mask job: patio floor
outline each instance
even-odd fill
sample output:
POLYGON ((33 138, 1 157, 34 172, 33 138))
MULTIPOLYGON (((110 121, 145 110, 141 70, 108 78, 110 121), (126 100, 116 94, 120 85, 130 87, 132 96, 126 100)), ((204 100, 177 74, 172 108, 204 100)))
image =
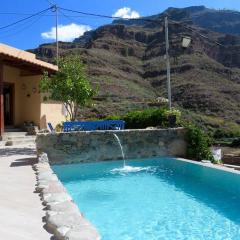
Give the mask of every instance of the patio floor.
POLYGON ((43 227, 44 223, 41 221, 45 214, 38 194, 34 193, 35 189, 36 180, 34 172, 31 165, 36 162, 35 146, 17 146, 15 147, 0 147, 0 226, 0 238, 8 240, 49 240, 52 236, 43 227))

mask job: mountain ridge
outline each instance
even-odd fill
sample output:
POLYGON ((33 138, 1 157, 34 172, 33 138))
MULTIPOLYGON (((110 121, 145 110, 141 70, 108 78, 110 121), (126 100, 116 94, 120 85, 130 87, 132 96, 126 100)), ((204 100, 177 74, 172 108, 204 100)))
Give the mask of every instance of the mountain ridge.
MULTIPOLYGON (((240 34, 235 30, 240 22, 240 13, 228 18, 224 24, 219 21, 219 14, 228 14, 232 11, 221 11, 208 9, 203 6, 181 8, 183 9, 170 8, 160 14, 148 17, 146 19, 160 20, 167 13, 170 19, 169 28, 173 101, 176 106, 181 108, 190 115, 207 128, 215 130, 219 127, 230 124, 232 128, 239 131, 240 97, 240 34), (181 46, 182 36, 190 36, 192 40, 190 48, 184 50, 181 46), (231 22, 230 33, 224 33, 231 22), (223 30, 215 30, 222 24, 223 30), (226 47, 219 46, 215 43, 218 42, 226 47), (208 38, 202 38, 202 34, 208 38), (178 24, 173 22, 178 20, 178 24), (234 35, 230 34, 234 30, 234 35), (189 26, 192 30, 185 27, 189 26)), ((166 97, 166 67, 164 58, 165 52, 165 39, 163 23, 157 24, 146 22, 131 20, 119 20, 86 33, 70 43, 59 43, 61 55, 73 53, 79 54, 88 66, 90 79, 94 83, 98 82, 100 86, 100 92, 94 107, 82 111, 82 117, 103 117, 110 114, 122 114, 130 110, 143 108, 160 96, 166 97)), ((55 54, 55 46, 51 44, 46 44, 32 50, 40 59, 52 62, 55 54)))

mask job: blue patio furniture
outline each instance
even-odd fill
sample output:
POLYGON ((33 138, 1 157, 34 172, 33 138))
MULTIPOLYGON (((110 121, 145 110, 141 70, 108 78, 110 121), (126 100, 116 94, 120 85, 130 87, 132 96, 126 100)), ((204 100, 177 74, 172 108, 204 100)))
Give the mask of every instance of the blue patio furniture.
POLYGON ((63 124, 63 130, 64 132, 79 131, 86 131, 105 130, 123 130, 125 126, 125 121, 121 120, 104 120, 102 121, 83 121, 65 122, 63 124))
POLYGON ((55 133, 55 129, 53 127, 51 123, 48 123, 48 127, 52 133, 55 133))

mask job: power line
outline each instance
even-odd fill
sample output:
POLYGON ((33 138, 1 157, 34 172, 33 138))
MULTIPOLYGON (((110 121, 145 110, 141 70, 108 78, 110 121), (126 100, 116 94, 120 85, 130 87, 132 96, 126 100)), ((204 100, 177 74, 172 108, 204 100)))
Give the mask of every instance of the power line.
POLYGON ((51 9, 51 7, 46 9, 31 15, 30 16, 19 20, 10 24, 0 27, 0 30, 10 27, 22 22, 27 20, 33 17, 40 15, 40 14, 45 12, 51 9))
MULTIPOLYGON (((13 15, 26 16, 30 16, 34 13, 28 13, 12 12, 0 12, 0 15, 13 15)), ((93 18, 100 18, 95 16, 91 16, 81 15, 83 16, 77 15, 68 15, 69 17, 78 18, 88 18, 92 17, 93 18)), ((56 16, 53 14, 42 14, 42 16, 52 17, 56 16)))
POLYGON ((36 16, 26 20, 26 21, 21 22, 17 24, 4 29, 0 30, 0 34, 1 36, 8 35, 8 33, 15 32, 20 29, 24 29, 25 27, 26 26, 32 23, 33 22, 35 22, 35 20, 43 17, 44 16, 45 16, 43 12, 42 14, 40 14, 36 16))
POLYGON ((51 0, 52 1, 48 0, 44 0, 52 6, 57 4, 55 2, 51 0))
MULTIPOLYGON (((32 13, 27 13, 13 12, 0 12, 0 15, 13 15, 26 16, 30 16, 34 14, 32 13)), ((42 14, 42 16, 53 16, 55 15, 49 14, 42 14)))
POLYGON ((112 16, 100 14, 85 12, 73 10, 60 7, 58 8, 61 9, 61 10, 71 12, 80 14, 84 15, 97 17, 104 18, 119 20, 125 20, 140 21, 144 21, 154 23, 160 23, 164 21, 162 20, 160 21, 148 19, 149 18, 125 18, 112 16))
POLYGON ((171 22, 175 24, 179 25, 186 29, 191 31, 192 32, 196 33, 203 38, 204 38, 222 47, 228 47, 218 42, 211 39, 205 35, 202 34, 196 30, 195 30, 190 27, 185 25, 185 24, 169 19, 169 22, 171 22))
MULTIPOLYGON (((29 23, 29 25, 27 21, 27 25, 26 25, 19 29, 20 28, 14 29, 13 28, 13 32, 9 33, 10 34, 1 35, 0 38, 5 38, 9 37, 13 35, 17 35, 15 34, 20 33, 29 28, 32 26, 41 19, 43 15, 41 15, 43 14, 39 15, 37 19, 33 19, 33 20, 31 19, 29 23)), ((8 30, 4 30, 8 32, 9 32, 9 28, 8 30)), ((2 32, 0 33, 1 34, 2 34, 2 32)))
MULTIPOLYGON (((77 16, 66 15, 63 11, 59 10, 59 13, 71 22, 77 22, 79 24, 90 25, 87 23, 79 22, 79 21, 73 18, 77 16)), ((99 27, 99 25, 95 25, 91 24, 91 26, 98 27, 99 27)))
MULTIPOLYGON (((99 17, 103 18, 116 19, 121 19, 123 18, 117 17, 106 15, 98 14, 86 12, 84 12, 68 9, 59 7, 60 9, 66 11, 70 12, 77 13, 84 15, 99 17)), ((127 17, 126 20, 129 20, 127 17)))
MULTIPOLYGON (((142 21, 149 22, 153 23, 158 24, 163 22, 163 19, 159 20, 153 20, 146 18, 125 18, 117 17, 106 15, 99 14, 86 12, 79 11, 63 8, 59 7, 61 10, 79 14, 84 15, 97 17, 104 18, 119 20, 125 20, 142 21)), ((209 38, 208 36, 204 35, 198 31, 182 23, 169 19, 169 22, 179 25, 188 30, 197 34, 201 37, 219 46, 227 48, 228 47, 220 43, 209 38)))
MULTIPOLYGON (((120 20, 143 21, 158 24, 163 23, 163 19, 155 20, 154 20, 147 18, 125 18, 112 16, 94 13, 78 11, 76 10, 68 9, 60 7, 56 7, 60 10, 64 10, 60 13, 66 18, 71 19, 71 17, 81 17, 79 16, 74 16, 66 15, 63 11, 72 12, 72 13, 76 13, 87 16, 105 18, 119 20, 120 20)), ((51 3, 51 7, 31 15, 26 13, 0 13, 1 14, 6 14, 15 15, 19 14, 24 15, 29 15, 28 17, 21 19, 20 20, 2 27, 0 27, 0 30, 10 27, 27 20, 35 16, 37 16, 41 14, 44 16, 55 16, 53 15, 43 15, 45 12, 57 6, 54 1, 46 0, 50 5, 51 3)), ((201 37, 219 46, 224 47, 228 47, 218 42, 211 39, 207 36, 202 34, 198 31, 182 23, 169 19, 169 22, 179 25, 188 30, 197 34, 201 37)))
MULTIPOLYGON (((0 15, 13 15, 26 16, 30 16, 34 13, 28 13, 12 12, 0 12, 0 15)), ((88 16, 84 15, 82 16, 78 15, 68 15, 69 17, 78 18, 89 18, 92 16, 88 16)), ((53 14, 42 14, 42 16, 52 17, 56 16, 53 14)), ((93 16, 91 17, 94 18, 100 18, 95 16, 93 16)))

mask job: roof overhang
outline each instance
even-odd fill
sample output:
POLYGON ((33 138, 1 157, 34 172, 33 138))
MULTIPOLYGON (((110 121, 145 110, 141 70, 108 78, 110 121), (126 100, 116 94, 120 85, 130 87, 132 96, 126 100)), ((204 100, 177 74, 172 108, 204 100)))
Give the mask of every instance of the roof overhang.
POLYGON ((41 74, 45 71, 47 71, 51 74, 52 74, 58 71, 58 67, 55 65, 36 59, 36 55, 16 48, 14 48, 4 44, 0 44, 0 61, 4 64, 18 68, 20 68, 23 75, 32 75, 41 74))

